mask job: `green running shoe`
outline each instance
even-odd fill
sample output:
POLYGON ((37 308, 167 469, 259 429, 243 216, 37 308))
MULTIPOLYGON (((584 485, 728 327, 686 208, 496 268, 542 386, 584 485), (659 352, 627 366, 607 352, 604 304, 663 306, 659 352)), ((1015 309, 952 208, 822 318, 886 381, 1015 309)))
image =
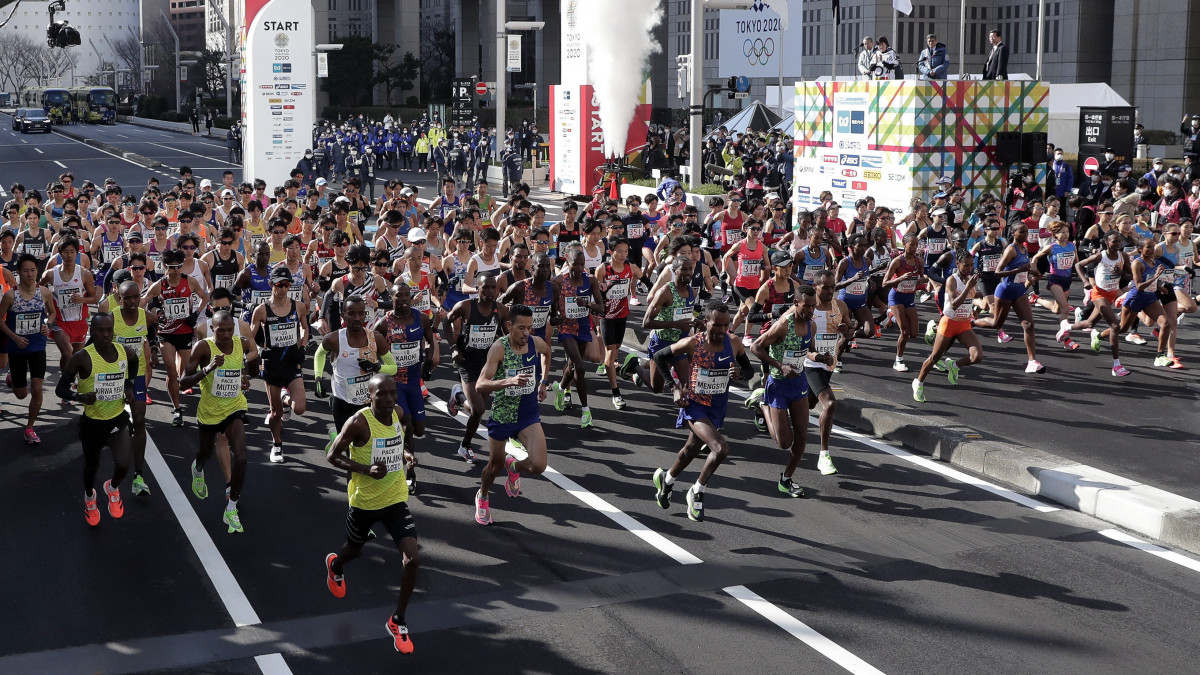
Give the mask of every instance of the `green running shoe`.
POLYGON ((132 481, 131 490, 135 496, 150 496, 151 492, 146 483, 141 475, 136 475, 132 481))
POLYGON ((754 410, 754 423, 759 432, 766 433, 769 431, 765 417, 761 410, 754 410))
POLYGON ((558 382, 552 383, 552 388, 554 395, 554 408, 560 412, 566 409, 566 393, 558 382))
POLYGON ((925 403, 926 401, 924 390, 924 385, 919 381, 914 379, 912 384, 913 394, 913 398, 916 402, 925 403))
POLYGON ((688 491, 686 497, 688 512, 688 518, 696 522, 703 522, 703 493, 696 492, 694 484, 688 491))
POLYGON ((1101 351, 1102 341, 1100 331, 1093 329, 1090 332, 1090 345, 1093 350, 1097 352, 1101 351))
POLYGON ((754 390, 744 403, 747 409, 754 410, 760 406, 765 395, 765 388, 759 388, 754 390))
POLYGON ((581 419, 580 428, 582 429, 591 428, 593 425, 593 419, 592 414, 590 410, 584 410, 581 414, 581 419))
POLYGON ((194 460, 191 467, 192 477, 192 490, 195 496, 199 499, 205 499, 208 495, 208 489, 206 485, 205 479, 203 474, 197 475, 195 462, 194 460))
POLYGON ((658 467, 653 474, 653 483, 656 489, 656 503, 663 509, 669 509, 672 499, 672 486, 665 483, 666 471, 658 467))
POLYGON ((635 371, 638 364, 638 355, 634 353, 630 353, 625 358, 618 370, 618 375, 623 379, 627 379, 631 377, 631 373, 635 371))
POLYGON ((782 474, 777 484, 777 487, 779 491, 793 498, 802 498, 805 496, 803 488, 797 484, 789 477, 783 477, 782 474))
POLYGON ((602 363, 596 368, 596 374, 600 376, 606 376, 607 372, 607 368, 606 364, 602 363))
POLYGON ((927 344, 932 345, 936 337, 937 321, 933 319, 930 319, 927 324, 926 331, 924 335, 924 339, 927 344))
POLYGON ((228 533, 244 533, 244 529, 240 521, 237 509, 229 510, 228 509, 224 511, 223 521, 228 525, 228 533))
POLYGON ((959 373, 960 369, 952 358, 946 357, 944 361, 945 366, 949 383, 952 385, 957 385, 959 380, 959 373))

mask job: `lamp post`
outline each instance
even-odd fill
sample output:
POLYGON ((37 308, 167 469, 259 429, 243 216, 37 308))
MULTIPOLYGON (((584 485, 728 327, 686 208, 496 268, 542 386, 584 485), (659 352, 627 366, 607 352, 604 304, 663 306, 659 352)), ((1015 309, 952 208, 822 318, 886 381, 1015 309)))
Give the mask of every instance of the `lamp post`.
MULTIPOLYGON (((344 45, 341 43, 319 43, 314 46, 314 50, 313 54, 314 58, 319 58, 319 54, 343 50, 344 45)), ((317 92, 320 89, 314 81, 314 91, 311 99, 313 103, 314 113, 314 122, 317 118, 318 100, 317 92)))
POLYGON ((174 62, 176 67, 176 71, 174 75, 175 85, 175 110, 178 114, 181 110, 181 90, 180 73, 178 70, 180 63, 179 54, 180 56, 179 39, 177 34, 171 25, 170 21, 165 11, 160 11, 161 17, 165 26, 172 36, 174 43, 174 62))
POLYGON ((506 133, 507 78, 506 63, 506 43, 507 31, 535 31, 542 30, 545 25, 545 21, 506 21, 506 4, 504 0, 497 0, 496 71, 496 131, 497 135, 494 152, 495 159, 499 164, 503 138, 499 135, 506 133))

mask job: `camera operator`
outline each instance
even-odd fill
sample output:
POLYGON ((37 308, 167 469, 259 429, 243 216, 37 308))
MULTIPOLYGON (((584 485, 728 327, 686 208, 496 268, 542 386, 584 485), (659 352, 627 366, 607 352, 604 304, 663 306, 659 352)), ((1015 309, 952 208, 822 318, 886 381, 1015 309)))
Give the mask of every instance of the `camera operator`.
POLYGON ((1033 202, 1044 202, 1044 194, 1041 187, 1037 185, 1034 179, 1034 168, 1025 166, 1018 175, 1014 175, 1010 178, 1009 185, 1003 200, 1008 212, 1008 220, 1010 224, 1018 222, 1030 216, 1033 202))

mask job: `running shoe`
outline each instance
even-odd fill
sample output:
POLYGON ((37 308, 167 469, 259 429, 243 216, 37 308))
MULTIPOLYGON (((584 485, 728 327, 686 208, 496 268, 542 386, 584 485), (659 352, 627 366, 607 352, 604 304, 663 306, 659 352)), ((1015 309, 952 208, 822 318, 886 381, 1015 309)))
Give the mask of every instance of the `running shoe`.
POLYGON ((656 503, 663 509, 669 509, 672 499, 672 486, 667 484, 665 480, 667 472, 660 468, 656 468, 653 477, 653 483, 656 489, 656 503))
POLYGON ((175 408, 172 414, 172 420, 171 424, 175 427, 180 427, 184 426, 183 413, 181 408, 175 408))
POLYGON ((473 465, 477 460, 476 456, 471 446, 460 446, 457 452, 458 456, 463 459, 467 463, 473 465))
POLYGON ((881 338, 883 337, 881 325, 876 324, 875 328, 874 337, 877 338, 881 338))
POLYGON ((958 385, 960 368, 956 363, 952 357, 946 357, 943 362, 946 370, 948 381, 951 385, 958 385))
POLYGON ((592 414, 590 410, 583 410, 581 413, 581 417, 580 428, 582 429, 591 428, 593 425, 593 418, 592 414))
POLYGON ((626 408, 626 403, 621 395, 613 395, 612 398, 612 404, 616 410, 622 410, 626 408))
POLYGON ((1030 293, 1028 296, 1028 301, 1032 304, 1036 304, 1040 300, 1040 296, 1036 293, 1030 293))
POLYGON ((760 406, 765 395, 765 388, 759 388, 754 390, 744 402, 745 407, 750 410, 754 410, 760 406))
POLYGON ((560 412, 565 410, 566 406, 566 396, 567 392, 562 388, 559 382, 553 382, 551 387, 554 395, 554 408, 560 412))
POLYGON ((464 392, 460 384, 453 384, 451 391, 450 396, 447 402, 448 409, 451 416, 456 417, 459 411, 458 396, 464 392))
POLYGON ((923 383, 915 379, 912 381, 913 397, 914 401, 921 403, 925 403, 926 401, 923 383))
POLYGON ((920 295, 919 302, 924 303, 928 302, 933 296, 929 293, 925 292, 920 295))
POLYGON ((282 446, 273 444, 270 450, 269 461, 273 463, 281 463, 284 462, 282 446))
POLYGON ((934 369, 940 372, 945 372, 946 370, 945 366, 944 366, 942 361, 936 361, 933 365, 934 369))
POLYGON ((124 510, 123 503, 118 489, 111 487, 111 481, 106 481, 103 486, 108 500, 108 511, 110 516, 115 519, 119 519, 123 516, 124 510))
POLYGON ((237 509, 227 509, 224 511, 223 520, 228 526, 228 533, 244 533, 244 529, 240 521, 237 509))
POLYGON ((760 408, 754 411, 754 422, 755 426, 759 432, 768 433, 769 431, 766 419, 760 408))
POLYGON ((630 352, 626 357, 618 369, 618 375, 623 379, 628 379, 633 371, 634 372, 638 363, 638 355, 630 352))
POLYGON ((1003 344, 1008 342, 1012 340, 1012 337, 1010 336, 1002 330, 998 330, 997 335, 997 339, 999 343, 1003 344))
POLYGON ((838 473, 829 454, 827 453, 820 453, 818 461, 818 469, 822 475, 834 475, 838 473))
POLYGON ((416 495, 418 486, 415 470, 414 466, 406 464, 405 469, 405 479, 409 495, 416 495))
POLYGON ((805 497, 804 491, 802 487, 796 483, 789 477, 785 477, 781 474, 777 487, 779 491, 793 498, 801 498, 805 497))
POLYGON ((687 509, 687 514, 689 519, 697 522, 703 521, 703 494, 696 491, 695 484, 688 491, 686 495, 687 509))
POLYGON ((643 381, 641 377, 636 371, 631 374, 630 379, 633 384, 638 387, 643 387, 643 381))
POLYGON ((851 349, 857 349, 860 347, 859 346, 856 339, 852 339, 849 345, 850 350, 851 349))
POLYGON ((208 495, 208 489, 206 485, 204 474, 197 475, 195 462, 194 460, 191 466, 192 482, 192 490, 195 496, 199 499, 205 499, 208 495))
POLYGON ((1083 311, 1082 307, 1075 307, 1074 312, 1075 323, 1079 323, 1083 321, 1083 311))
POLYGON ((1169 366, 1171 362, 1169 358, 1165 354, 1161 354, 1155 357, 1153 364, 1154 367, 1165 367, 1169 366))
POLYGON ((1046 368, 1036 360, 1030 360, 1027 364, 1025 371, 1026 373, 1035 374, 1039 374, 1045 372, 1046 368))
POLYGON ((1152 330, 1152 337, 1156 339, 1160 337, 1160 332, 1158 328, 1154 327, 1152 330))
POLYGON ((89 498, 85 495, 85 519, 88 524, 93 527, 98 525, 101 517, 96 502, 97 501, 94 490, 91 498, 89 498))
POLYGON ((837 361, 833 370, 835 374, 843 372, 843 365, 841 361, 837 361))
POLYGON ((893 370, 900 372, 907 372, 909 369, 901 358, 897 358, 892 366, 893 370))
POLYGON ((1072 351, 1079 349, 1079 344, 1068 337, 1063 343, 1065 349, 1072 351))
POLYGON ((524 450, 524 445, 515 437, 509 438, 509 442, 515 448, 519 450, 524 450))
POLYGON ((602 363, 597 366, 596 374, 600 376, 607 376, 607 368, 606 364, 602 363))
POLYGON ((143 477, 140 474, 135 476, 131 485, 131 491, 134 496, 150 496, 151 492, 143 477))
POLYGON ((282 415, 282 421, 286 422, 290 420, 292 415, 292 400, 290 394, 287 389, 283 389, 281 393, 281 403, 283 408, 282 415))
POLYGON ((631 295, 629 304, 633 306, 639 306, 642 304, 636 295, 631 295))
POLYGON ((424 380, 422 378, 421 383, 421 394, 423 399, 428 399, 431 395, 426 385, 424 380))
POLYGON ((924 336, 925 342, 930 345, 932 345, 936 336, 937 325, 937 321, 933 319, 930 319, 927 324, 924 336))
POLYGON ((475 500, 475 520, 482 525, 488 525, 492 524, 492 519, 490 515, 490 508, 488 500, 480 498, 477 493, 475 500))
POLYGON ((748 335, 743 337, 741 341, 744 347, 750 347, 753 343, 753 339, 748 335))
POLYGON ((182 390, 180 393, 184 395, 193 395, 194 393, 194 388, 187 388, 189 389, 182 390))
POLYGON ((1122 365, 1118 365, 1113 367, 1111 372, 1114 377, 1121 377, 1128 376, 1131 372, 1122 365))
POLYGON ((1135 332, 1125 335, 1125 341, 1137 345, 1145 345, 1147 341, 1135 332))
POLYGON ((1066 341, 1070 336, 1070 323, 1063 319, 1060 323, 1060 327, 1056 335, 1056 341, 1061 343, 1066 341))
POLYGON ((27 444, 32 445, 41 444, 41 439, 32 428, 27 427, 24 431, 24 439, 27 444))
POLYGON ((1184 369, 1185 367, 1182 363, 1179 357, 1169 357, 1171 361, 1170 365, 1168 367, 1172 369, 1184 369))
POLYGON ((414 649, 406 624, 396 624, 391 616, 386 625, 387 630, 394 640, 394 646, 397 652, 405 654, 412 654, 414 649))
POLYGON ((504 463, 508 476, 505 483, 505 490, 507 495, 514 498, 520 496, 520 476, 515 467, 517 460, 513 455, 506 455, 504 463))
POLYGON ((327 578, 327 587, 333 596, 339 598, 344 598, 346 593, 346 588, 344 580, 344 574, 340 575, 334 573, 332 569, 332 563, 337 557, 337 553, 329 553, 326 558, 327 578))
POLYGON ((1100 331, 1093 329, 1090 332, 1090 345, 1093 350, 1097 352, 1101 351, 1102 341, 1100 331))

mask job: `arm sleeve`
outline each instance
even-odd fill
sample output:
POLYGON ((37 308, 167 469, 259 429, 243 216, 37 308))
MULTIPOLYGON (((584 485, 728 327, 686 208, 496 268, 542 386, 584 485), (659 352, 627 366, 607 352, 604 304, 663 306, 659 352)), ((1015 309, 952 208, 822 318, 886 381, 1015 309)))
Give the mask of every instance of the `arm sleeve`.
POLYGON ((65 376, 61 376, 55 388, 56 395, 61 399, 70 401, 77 399, 77 394, 71 388, 74 378, 65 376))
POLYGON ((323 377, 326 363, 326 355, 327 353, 322 343, 318 347, 314 357, 314 376, 320 378, 318 377, 323 377))
POLYGON ((381 358, 381 363, 382 365, 379 372, 386 375, 394 375, 397 373, 398 367, 393 356, 389 350, 382 353, 381 358))

